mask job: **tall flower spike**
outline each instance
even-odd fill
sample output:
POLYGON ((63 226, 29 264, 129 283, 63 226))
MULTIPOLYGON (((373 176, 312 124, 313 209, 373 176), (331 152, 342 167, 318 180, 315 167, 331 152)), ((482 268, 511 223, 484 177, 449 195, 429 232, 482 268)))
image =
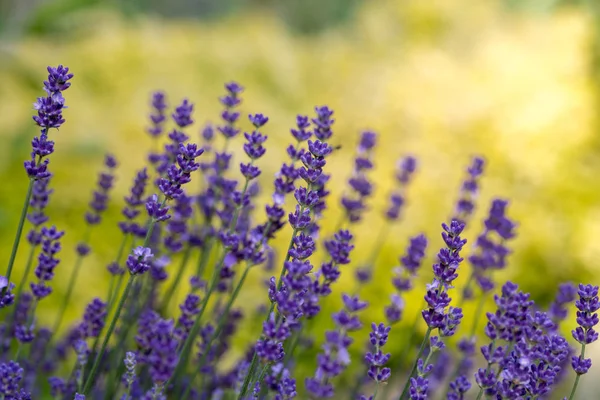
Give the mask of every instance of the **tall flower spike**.
MULTIPOLYGON (((599 320, 597 311, 600 309, 600 303, 598 295, 599 286, 586 285, 580 284, 578 288, 578 294, 579 298, 575 304, 577 308, 577 328, 572 331, 572 336, 581 346, 581 351, 579 356, 572 356, 572 366, 577 375, 577 380, 582 375, 587 373, 592 364, 592 359, 584 357, 585 347, 590 344, 598 340, 598 334, 593 328, 598 324, 599 320)), ((572 391, 576 390, 577 381, 576 382, 572 391)))
POLYGON ((401 214, 402 207, 405 203, 405 194, 406 188, 410 183, 417 168, 417 159, 410 155, 404 157, 398 161, 396 175, 396 186, 390 195, 389 204, 386 213, 386 218, 391 221, 398 220, 401 214))
POLYGON ((346 218, 351 224, 360 221, 363 213, 367 208, 365 202, 368 197, 372 194, 372 184, 368 179, 366 174, 373 168, 372 153, 376 143, 376 134, 370 131, 362 132, 354 163, 354 167, 352 175, 348 182, 350 188, 350 192, 342 196, 341 203, 345 211, 346 218))
POLYGON ((64 99, 61 92, 68 89, 70 85, 69 80, 74 76, 68 72, 68 68, 60 65, 56 68, 48 67, 48 79, 44 83, 44 89, 48 95, 45 99, 40 97, 33 107, 37 110, 37 115, 32 118, 41 129, 39 137, 34 137, 31 143, 32 145, 31 159, 24 162, 25 169, 30 181, 23 208, 17 227, 5 275, 7 283, 0 291, 0 304, 7 305, 10 301, 10 296, 6 294, 12 287, 11 277, 14 264, 17 255, 27 210, 32 196, 34 181, 49 178, 50 174, 48 168, 49 161, 46 157, 54 152, 54 142, 48 139, 49 128, 58 128, 65 122, 62 113, 64 106, 64 99))
POLYGON ((575 300, 577 294, 577 290, 576 286, 572 283, 568 282, 569 283, 564 283, 559 286, 558 291, 554 300, 549 307, 548 313, 550 317, 555 324, 557 329, 560 323, 566 318, 568 313, 567 306, 575 300))
POLYGON ((389 333, 391 328, 386 326, 382 323, 378 324, 372 323, 371 327, 372 331, 369 335, 371 344, 374 350, 373 352, 366 352, 365 359, 369 367, 368 372, 368 376, 379 385, 380 383, 385 382, 391 377, 391 369, 385 366, 391 357, 390 353, 383 353, 381 349, 384 347, 387 342, 389 333))
POLYGON ((151 103, 152 108, 152 112, 150 115, 151 126, 146 130, 150 135, 155 138, 159 136, 163 133, 163 126, 166 119, 166 112, 167 106, 164 92, 156 91, 158 92, 153 93, 151 103))
MULTIPOLYGON (((475 281, 483 293, 489 293, 495 286, 490 274, 494 271, 503 269, 506 265, 506 260, 510 252, 509 248, 504 244, 509 240, 514 238, 516 224, 506 216, 507 201, 500 199, 494 199, 491 204, 489 214, 484 223, 484 230, 478 237, 476 241, 474 253, 469 257, 469 261, 473 269, 472 272, 475 281)), ((463 296, 468 299, 472 297, 472 289, 468 283, 463 290, 463 296)))
POLYGON ((114 174, 114 170, 117 166, 117 162, 113 155, 108 154, 105 158, 104 164, 106 168, 106 171, 100 173, 97 184, 98 185, 97 189, 93 192, 93 197, 91 202, 89 203, 90 209, 85 216, 86 222, 91 225, 96 225, 100 223, 102 213, 106 210, 109 197, 109 193, 113 186, 115 177, 114 174))
POLYGON ((347 333, 361 329, 362 325, 357 315, 357 312, 366 308, 367 303, 362 301, 357 297, 349 296, 345 294, 343 296, 344 308, 340 312, 334 313, 332 317, 337 329, 325 332, 325 342, 322 347, 323 351, 317 357, 317 368, 313 377, 306 378, 305 383, 306 389, 310 395, 316 398, 331 398, 335 394, 333 385, 331 379, 341 374, 347 367, 350 363, 350 356, 347 348, 352 344, 353 340, 347 333))
POLYGON ((385 308, 386 317, 389 324, 397 323, 401 319, 404 306, 404 302, 401 296, 403 292, 409 291, 412 287, 412 281, 415 278, 423 260, 427 246, 427 239, 422 233, 410 239, 408 247, 404 256, 400 257, 400 266, 395 268, 392 282, 398 293, 391 294, 391 304, 385 308))
POLYGON ((60 261, 56 256, 61 249, 60 240, 64 234, 64 231, 60 231, 54 226, 50 228, 43 227, 41 231, 42 237, 42 250, 38 257, 38 264, 35 270, 35 274, 38 279, 38 283, 31 283, 32 294, 39 300, 49 295, 52 291, 51 287, 48 286, 48 282, 52 280, 54 276, 54 271, 60 261))
POLYGON ((472 164, 467 169, 467 176, 462 185, 461 189, 461 193, 456 205, 454 213, 454 219, 458 220, 464 223, 468 223, 469 220, 475 209, 475 203, 479 190, 479 179, 484 171, 485 162, 483 158, 476 156, 472 160, 472 164))
POLYGON ((123 234, 131 234, 142 238, 145 237, 146 231, 145 227, 140 226, 135 220, 141 212, 140 208, 144 205, 145 197, 145 192, 149 176, 145 167, 137 172, 129 195, 125 197, 126 206, 123 208, 122 213, 126 220, 118 223, 123 234))
POLYGON ((446 247, 440 249, 437 256, 437 261, 433 266, 434 277, 432 283, 427 285, 427 290, 424 298, 427 305, 426 309, 422 311, 422 316, 428 327, 421 347, 403 389, 402 396, 408 394, 415 399, 420 399, 427 395, 429 384, 427 377, 433 367, 429 362, 430 358, 434 351, 441 350, 444 346, 443 338, 454 334, 463 316, 461 308, 450 307, 451 301, 448 291, 452 286, 453 281, 458 277, 458 268, 463 259, 459 254, 466 242, 460 235, 465 227, 464 223, 452 219, 450 225, 442 224, 442 237, 446 247), (429 341, 429 354, 425 359, 421 358, 427 341, 429 341), (437 330, 438 336, 430 336, 433 330, 437 330), (416 379, 412 377, 415 372, 419 372, 416 379))

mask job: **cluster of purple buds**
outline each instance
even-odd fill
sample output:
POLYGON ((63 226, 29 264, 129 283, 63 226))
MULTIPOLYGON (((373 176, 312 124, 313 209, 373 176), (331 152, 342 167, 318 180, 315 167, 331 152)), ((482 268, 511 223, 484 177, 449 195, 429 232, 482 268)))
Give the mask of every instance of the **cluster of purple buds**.
POLYGON ((144 273, 150 269, 153 256, 151 249, 146 247, 138 246, 132 252, 127 258, 126 265, 131 275, 136 275, 144 273))
POLYGON ((377 383, 385 382, 391 377, 391 369, 385 366, 391 357, 391 353, 383 353, 381 349, 387 343, 388 337, 391 327, 386 326, 382 323, 378 324, 372 323, 372 331, 369 335, 370 342, 374 350, 373 352, 367 352, 365 356, 365 360, 368 365, 368 376, 377 383))
POLYGON ((296 232, 306 230, 313 235, 316 233, 315 224, 311 217, 312 212, 316 215, 324 209, 324 197, 328 194, 324 186, 330 177, 322 172, 326 162, 326 157, 332 153, 333 149, 326 141, 332 136, 331 127, 334 121, 331 117, 333 113, 330 109, 325 107, 316 107, 317 117, 312 120, 315 127, 313 133, 317 139, 314 141, 308 139, 308 151, 304 151, 299 158, 303 165, 298 170, 299 176, 306 182, 307 188, 301 187, 295 189, 294 196, 298 203, 294 212, 289 214, 289 222, 296 232))
POLYGON ((188 242, 190 235, 189 221, 193 213, 193 198, 184 193, 175 200, 172 209, 172 218, 168 220, 166 227, 166 235, 163 242, 165 248, 174 253, 178 253, 184 248, 184 244, 188 242))
POLYGON ((462 310, 459 308, 449 307, 451 299, 448 294, 447 290, 452 288, 452 282, 456 279, 458 275, 457 271, 460 264, 464 259, 460 256, 460 252, 467 240, 460 237, 465 225, 459 221, 453 220, 450 225, 442 224, 444 231, 442 234, 446 247, 440 250, 437 256, 438 262, 433 265, 434 277, 433 282, 428 285, 426 294, 424 298, 428 306, 422 313, 424 319, 430 329, 439 329, 442 336, 452 336, 462 317, 462 310))
POLYGON ((164 197, 164 201, 160 203, 156 194, 150 197, 146 203, 146 207, 149 217, 156 221, 163 221, 170 218, 169 209, 165 202, 170 199, 176 199, 183 195, 183 191, 182 186, 191 181, 191 173, 199 168, 199 165, 195 159, 203 153, 203 149, 200 149, 194 144, 187 143, 186 145, 180 144, 176 160, 176 163, 170 165, 165 176, 158 179, 158 186, 164 197))
POLYGON ((15 296, 12 292, 15 285, 11 282, 4 276, 0 275, 0 309, 7 307, 13 304, 15 296))
POLYGON ((578 327, 572 331, 572 336, 577 342, 581 344, 581 355, 572 357, 572 366, 577 375, 582 375, 587 373, 593 363, 590 358, 584 358, 584 352, 585 346, 590 344, 598 340, 598 334, 593 328, 598 324, 599 320, 597 311, 600 309, 600 303, 598 295, 599 286, 585 285, 580 284, 578 292, 579 299, 575 303, 577 310, 577 321, 578 327))
POLYGON ((149 177, 145 167, 137 172, 132 186, 129 195, 125 197, 126 206, 122 210, 122 214, 125 218, 125 221, 119 222, 119 226, 124 235, 132 234, 132 235, 143 238, 146 234, 146 228, 135 222, 136 219, 141 212, 140 208, 144 205, 146 199, 145 196, 145 192, 149 177))
POLYGON ((153 92, 151 104, 152 108, 152 112, 150 118, 152 125, 147 130, 150 135, 155 138, 160 136, 163 132, 163 126, 166 119, 166 112, 167 106, 164 92, 159 91, 154 93, 153 92))
POLYGON ((354 162, 354 167, 352 175, 348 182, 351 189, 351 193, 344 195, 341 200, 342 207, 344 208, 347 220, 351 223, 360 221, 364 212, 367 208, 365 201, 372 193, 373 189, 373 185, 368 179, 366 173, 373 169, 372 153, 375 146, 377 137, 374 132, 366 131, 362 133, 354 162))
POLYGON ((410 183, 417 168, 417 160, 412 156, 406 156, 398 161, 396 176, 396 186, 390 195, 389 201, 389 205, 386 212, 386 218, 390 221, 398 220, 401 214, 402 207, 405 203, 405 194, 406 188, 410 183))
POLYGON ((84 313, 83 320, 79 326, 79 329, 83 338, 97 338, 103 330, 107 314, 107 304, 98 298, 94 298, 87 306, 84 313))
POLYGON ((353 237, 348 230, 341 230, 334 235, 332 239, 325 241, 324 245, 326 250, 330 257, 329 261, 322 263, 320 270, 315 275, 314 279, 304 295, 302 307, 304 315, 309 319, 313 318, 321 311, 320 298, 328 296, 332 292, 331 285, 337 281, 341 274, 339 267, 350 263, 350 252, 355 248, 352 243, 353 237))
POLYGON ((331 398, 335 396, 334 387, 331 380, 342 373, 350 363, 350 357, 348 349, 354 340, 347 333, 362 329, 362 325, 356 313, 361 310, 367 307, 367 303, 362 301, 358 297, 345 295, 342 296, 344 304, 344 309, 332 315, 333 320, 337 329, 325 332, 325 342, 322 347, 323 351, 317 357, 317 368, 314 376, 305 380, 305 387, 309 394, 317 398, 331 398))
POLYGON ((475 210, 475 200, 479 191, 479 177, 483 174, 485 163, 484 159, 478 156, 475 157, 473 157, 472 163, 467 169, 467 176, 462 185, 460 198, 457 202, 454 214, 454 219, 458 220, 466 224, 475 210))
POLYGON ((86 222, 91 225, 98 225, 101 221, 101 214, 106 210, 109 197, 109 192, 113 186, 115 177, 114 174, 114 170, 117 166, 117 162, 114 156, 110 155, 106 155, 104 164, 107 169, 106 171, 100 173, 97 184, 98 185, 97 189, 93 192, 93 198, 89 205, 90 209, 85 216, 86 222))
POLYGON ((243 89, 244 88, 235 82, 231 82, 225 85, 225 89, 227 90, 227 94, 220 98, 221 103, 225 106, 225 110, 222 112, 221 116, 225 123, 225 125, 219 127, 218 129, 226 139, 231 139, 239 134, 239 129, 235 128, 235 124, 239 118, 240 114, 233 110, 242 102, 239 96, 243 89))
POLYGON ((391 295, 391 304, 385 307, 385 311, 386 319, 389 324, 395 324, 401 320, 404 307, 404 301, 401 294, 412 289, 412 283, 416 276, 420 267, 426 251, 427 245, 427 238, 422 234, 411 237, 405 254, 400 259, 400 266, 394 269, 395 275, 392 280, 392 282, 397 292, 391 295))
POLYGON ((54 142, 48 139, 48 133, 51 128, 59 128, 65 121, 62 115, 63 108, 66 108, 64 98, 61 93, 69 88, 71 84, 69 81, 73 76, 67 67, 60 65, 57 67, 48 67, 48 79, 44 82, 44 86, 47 96, 38 98, 33 108, 37 111, 37 115, 33 116, 33 119, 38 126, 42 128, 39 137, 35 137, 32 141, 32 147, 31 160, 25 161, 24 165, 29 178, 34 180, 48 178, 50 174, 47 170, 48 160, 43 158, 48 156, 54 152, 54 142))
POLYGON ((35 270, 35 274, 38 279, 38 283, 31 283, 32 294, 39 300, 47 296, 52 292, 52 288, 47 283, 52 280, 54 276, 54 271, 60 261, 56 256, 61 249, 60 239, 64 235, 64 231, 60 231, 54 226, 50 228, 44 227, 41 230, 42 240, 41 247, 41 251, 38 257, 38 264, 35 270))
POLYGON ((291 129, 291 134, 297 140, 295 145, 290 144, 287 149, 287 153, 291 160, 290 164, 283 163, 274 180, 274 192, 272 196, 273 202, 271 205, 267 204, 266 208, 267 222, 255 228, 266 240, 274 237, 275 233, 285 226, 284 218, 285 214, 283 207, 286 195, 295 190, 295 182, 299 176, 299 170, 294 166, 305 150, 299 146, 312 136, 312 132, 307 129, 311 126, 308 116, 297 115, 296 120, 296 129, 291 129))
POLYGON ((30 208, 30 212, 28 213, 27 218, 32 225, 33 226, 27 236, 28 241, 33 246, 38 246, 41 242, 41 233, 38 231, 39 227, 48 221, 48 217, 45 213, 45 209, 48 204, 50 195, 54 191, 48 188, 51 176, 46 177, 48 178, 39 179, 34 181, 32 189, 32 196, 29 204, 30 208))
POLYGON ((568 314, 567 306, 571 304, 575 300, 577 293, 577 287, 572 283, 568 282, 559 285, 558 290, 554 300, 551 304, 548 309, 548 314, 549 316, 555 324, 557 329, 561 321, 565 320, 568 314))
POLYGON ((19 364, 13 361, 9 361, 5 363, 0 363, 0 396, 6 399, 31 399, 30 395, 21 390, 20 387, 23 377, 24 371, 19 364))
MULTIPOLYGON (((489 274, 491 271, 503 269, 506 265, 506 259, 510 252, 505 243, 515 236, 515 223, 506 216, 507 200, 496 199, 492 201, 488 217, 484 222, 484 230, 478 237, 476 241, 474 254, 469 257, 469 261, 472 266, 475 279, 482 292, 486 293, 490 291, 494 288, 494 284, 489 274)), ((472 297, 472 293, 469 287, 465 287, 464 297, 468 298, 472 297)))

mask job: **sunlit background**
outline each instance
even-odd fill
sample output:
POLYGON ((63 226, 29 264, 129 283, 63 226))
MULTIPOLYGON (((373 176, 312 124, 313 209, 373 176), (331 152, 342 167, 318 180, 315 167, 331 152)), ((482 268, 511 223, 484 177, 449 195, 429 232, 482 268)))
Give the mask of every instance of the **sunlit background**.
MULTIPOLYGON (((195 125, 189 132, 195 141, 204 122, 218 122, 223 83, 234 79, 244 85, 242 112, 269 115, 267 157, 261 160, 263 199, 272 191, 271 177, 286 158, 285 152, 296 113, 310 114, 315 105, 327 104, 336 111, 334 144, 342 145, 326 168, 334 175, 323 231, 330 234, 340 214, 339 199, 349 177, 354 149, 360 130, 371 129, 379 134, 375 172, 376 192, 363 223, 352 227, 358 241, 352 262, 336 287, 336 293, 354 288, 352 269, 366 259, 383 221, 382 214, 393 179, 396 160, 407 153, 417 156, 419 165, 402 220, 391 230, 378 260, 374 281, 362 292, 372 304, 362 320, 380 321, 391 290, 390 273, 406 246, 408 237, 424 231, 431 240, 425 269, 429 270, 440 241, 440 224, 451 215, 470 157, 479 153, 488 161, 476 215, 466 235, 473 242, 493 197, 510 199, 509 215, 520 223, 509 266, 497 280, 515 280, 544 307, 551 301, 559 282, 571 280, 598 284, 600 251, 600 122, 597 117, 600 97, 600 3, 596 1, 531 0, 527 1, 417 0, 149 0, 111 1, 85 0, 0 0, 0 254, 7 260, 27 182, 21 163, 28 157, 30 139, 37 133, 31 118, 33 101, 40 95, 46 65, 68 64, 76 76, 67 94, 66 123, 55 136, 57 149, 51 160, 54 192, 48 211, 52 222, 67 231, 61 265, 53 285, 56 292, 41 304, 43 322, 57 308, 75 258, 74 249, 86 226, 83 217, 105 153, 112 152, 120 162, 117 186, 103 224, 92 235, 93 254, 87 259, 67 318, 76 320, 91 297, 106 294, 109 277, 104 267, 114 256, 120 239, 117 226, 120 210, 135 170, 143 166, 152 142, 145 132, 152 90, 166 90, 170 106, 187 97, 196 104, 195 125)), ((254 307, 268 300, 259 271, 239 302, 254 307)), ((337 293, 328 300, 315 336, 332 324, 328 315, 339 306, 337 293)), ((410 325, 407 321, 393 330, 389 352, 399 350, 410 325)), ((421 303, 421 285, 410 296, 406 317, 410 321, 421 303)), ((23 244, 14 276, 20 276, 27 252, 23 244)), ((314 355, 304 357, 301 371, 315 369, 314 355)), ((600 389, 600 382, 582 379, 582 390, 600 389)), ((279 236, 279 250, 290 240, 286 229, 279 236)), ((240 137, 235 150, 238 162, 242 155, 240 137)), ((358 337, 354 352, 359 353, 364 337, 358 337)), ((238 342, 246 343, 252 334, 244 333, 238 342)), ((590 349, 600 357, 598 345, 590 349)))

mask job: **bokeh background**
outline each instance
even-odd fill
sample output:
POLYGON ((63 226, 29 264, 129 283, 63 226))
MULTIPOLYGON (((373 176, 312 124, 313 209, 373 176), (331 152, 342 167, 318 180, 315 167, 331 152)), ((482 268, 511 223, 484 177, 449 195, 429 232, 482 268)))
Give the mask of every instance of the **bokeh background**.
MULTIPOLYGON (((92 236, 93 255, 87 259, 67 318, 75 320, 91 297, 105 294, 109 279, 104 267, 117 251, 119 211, 135 170, 143 165, 152 141, 145 133, 151 91, 166 90, 170 106, 187 97, 197 105, 193 141, 205 122, 218 122, 223 83, 234 79, 245 86, 243 112, 268 114, 268 156, 262 161, 265 198, 272 188, 270 179, 286 157, 284 151, 296 113, 310 114, 314 105, 329 104, 336 112, 335 143, 343 145, 327 166, 332 174, 330 206, 323 223, 328 234, 339 217, 339 199, 351 170, 351 161, 359 131, 370 128, 379 134, 374 179, 377 188, 365 220, 353 228, 358 243, 349 270, 360 265, 374 245, 398 157, 411 153, 420 163, 402 220, 387 238, 377 262, 376 279, 363 293, 372 302, 364 321, 380 320, 391 289, 390 274, 410 236, 423 231, 430 239, 426 270, 441 244, 439 224, 450 216, 471 155, 482 154, 488 163, 475 216, 466 234, 473 241, 493 197, 510 199, 510 215, 520 223, 509 268, 497 278, 515 280, 543 306, 550 302, 560 281, 598 282, 600 251, 600 122, 597 117, 600 104, 600 2, 547 0, 397 0, 140 0, 118 1, 78 0, 0 0, 0 254, 8 255, 27 182, 22 168, 35 128, 31 120, 33 100, 40 95, 46 65, 67 64, 76 75, 67 94, 66 123, 55 137, 58 146, 52 160, 54 194, 49 209, 51 221, 67 231, 61 268, 54 283, 56 293, 41 305, 40 319, 50 321, 74 261, 74 248, 85 228, 83 217, 104 154, 111 151, 120 162, 117 185, 106 218, 92 236)), ((267 301, 259 272, 239 302, 254 307, 267 301)), ((397 328, 389 351, 399 350, 408 335, 406 323, 397 328)), ((412 293, 406 310, 407 320, 419 309, 421 291, 412 293)), ((316 331, 331 324, 328 316, 340 303, 331 298, 316 331)), ((353 288, 352 272, 344 273, 336 292, 353 288)), ((583 391, 600 390, 600 383, 582 379, 583 391)), ((314 369, 314 354, 306 354, 302 368, 314 369)), ((23 244, 17 264, 17 277, 26 255, 23 244)), ((289 232, 283 230, 279 244, 287 243, 289 232)), ((240 336, 239 343, 247 342, 250 332, 240 336)), ((234 152, 241 157, 241 137, 234 152)), ((259 327, 249 322, 249 332, 259 327)))

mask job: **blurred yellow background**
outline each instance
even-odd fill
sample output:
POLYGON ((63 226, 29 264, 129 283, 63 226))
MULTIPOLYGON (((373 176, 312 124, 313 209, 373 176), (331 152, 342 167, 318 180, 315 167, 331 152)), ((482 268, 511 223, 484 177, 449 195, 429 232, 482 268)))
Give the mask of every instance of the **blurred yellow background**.
MULTIPOLYGON (((159 17, 151 14, 125 15, 109 8, 83 8, 62 21, 57 33, 11 31, 0 38, 0 251, 7 259, 27 181, 21 166, 36 130, 31 119, 33 101, 40 95, 46 65, 68 64, 75 75, 72 87, 65 94, 69 108, 65 113, 67 121, 56 136, 56 151, 51 160, 54 192, 49 209, 51 221, 67 231, 61 265, 53 285, 57 294, 66 290, 68 272, 74 261, 74 247, 84 231, 83 215, 105 152, 113 152, 119 161, 118 182, 108 214, 92 237, 93 255, 87 259, 68 317, 73 321, 89 299, 106 292, 108 277, 104 267, 116 252, 119 211, 135 170, 143 165, 151 140, 145 133, 151 91, 165 89, 171 106, 187 96, 196 106, 193 141, 205 121, 218 122, 223 83, 234 79, 244 86, 242 113, 262 112, 269 116, 267 154, 261 165, 264 198, 272 190, 271 177, 286 158, 284 151, 296 113, 310 114, 314 105, 329 104, 336 112, 334 143, 344 145, 327 166, 334 177, 324 231, 330 233, 339 215, 338 199, 344 188, 359 131, 369 128, 379 133, 374 179, 377 187, 368 216, 354 230, 357 245, 350 269, 360 264, 371 248, 391 186, 396 159, 410 153, 418 157, 419 169, 409 193, 405 216, 387 239, 377 266, 376 280, 364 291, 372 306, 364 321, 380 320, 391 289, 389 273, 406 247, 408 237, 424 231, 430 239, 426 271, 440 245, 440 224, 450 216, 471 155, 482 154, 488 161, 476 215, 466 235, 473 242, 493 196, 510 199, 509 215, 519 222, 509 267, 499 279, 514 279, 544 307, 551 301, 558 283, 567 280, 598 283, 600 251, 600 189, 597 178, 600 165, 600 127, 597 116, 600 82, 595 53, 600 36, 594 29, 600 19, 586 5, 554 7, 516 10, 501 1, 444 0, 373 1, 359 3, 346 21, 305 34, 290 29, 277 9, 246 7, 244 11, 204 20, 159 17)), ((257 272, 254 288, 243 292, 241 304, 258 304, 267 300, 257 272)), ((421 290, 413 293, 405 316, 411 319, 420 304, 421 290)), ((353 275, 346 272, 335 290, 351 290, 353 275)), ((40 307, 50 311, 59 304, 54 294, 40 307)), ((24 241, 17 262, 17 278, 26 254, 24 241)), ((290 232, 283 230, 278 243, 287 244, 290 232)), ((237 142, 237 161, 241 158, 241 137, 237 142)), ((325 314, 338 307, 332 299, 325 314)), ((43 13, 35 23, 44 27, 43 13)))

